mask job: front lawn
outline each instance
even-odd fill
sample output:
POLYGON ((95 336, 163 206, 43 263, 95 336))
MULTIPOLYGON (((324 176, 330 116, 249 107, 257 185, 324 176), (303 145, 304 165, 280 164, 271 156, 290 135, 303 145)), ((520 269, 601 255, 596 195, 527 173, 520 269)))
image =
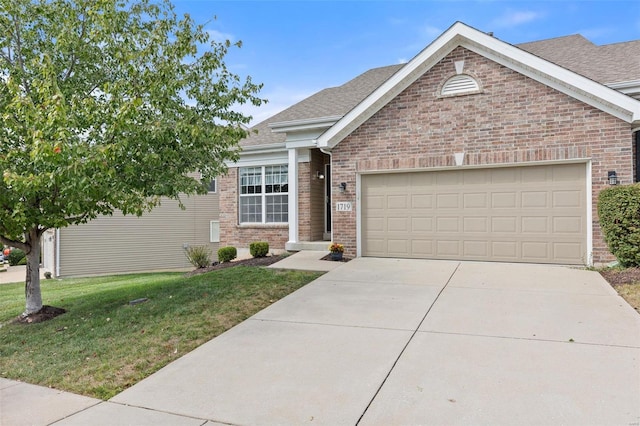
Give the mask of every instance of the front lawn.
POLYGON ((319 277, 320 273, 278 270, 247 266, 238 266, 189 277, 175 273, 143 274, 67 280, 42 280, 42 288, 44 304, 65 308, 68 312, 49 321, 28 325, 15 324, 11 321, 24 310, 24 284, 0 284, 0 376, 104 399, 108 399, 274 302, 319 277), (128 302, 143 298, 149 301, 133 305, 128 302))

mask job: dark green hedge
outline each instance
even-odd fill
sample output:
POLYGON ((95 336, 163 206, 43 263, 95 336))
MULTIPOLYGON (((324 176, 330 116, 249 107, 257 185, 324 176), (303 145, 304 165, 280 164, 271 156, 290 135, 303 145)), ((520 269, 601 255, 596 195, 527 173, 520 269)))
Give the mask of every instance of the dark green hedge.
POLYGON ((19 265, 21 260, 25 259, 23 264, 26 264, 26 257, 25 252, 20 249, 15 248, 11 250, 11 251, 7 258, 8 261, 11 267, 12 266, 19 265))
POLYGON ((218 259, 220 263, 229 262, 237 257, 237 250, 236 248, 231 246, 226 246, 228 247, 223 247, 219 249, 217 253, 218 255, 218 259))
POLYGON ((611 253, 616 256, 621 265, 626 267, 633 266, 640 266, 640 184, 610 187, 600 192, 598 199, 598 212, 601 228, 611 253))
POLYGON ((269 243, 267 242, 252 242, 249 247, 250 253, 254 258, 259 257, 264 257, 268 254, 269 250, 269 243))

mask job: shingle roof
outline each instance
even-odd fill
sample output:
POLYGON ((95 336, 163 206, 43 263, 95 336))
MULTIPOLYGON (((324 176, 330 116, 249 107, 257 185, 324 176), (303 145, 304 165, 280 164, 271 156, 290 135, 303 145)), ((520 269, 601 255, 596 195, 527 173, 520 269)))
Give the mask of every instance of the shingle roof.
MULTIPOLYGON (((640 40, 597 46, 579 34, 515 45, 519 48, 602 84, 640 80, 640 40)), ((252 134, 239 144, 243 147, 283 143, 287 136, 283 133, 273 133, 268 126, 273 123, 345 115, 405 65, 401 64, 372 69, 360 75, 341 86, 325 89, 275 115, 253 127, 257 134, 252 134)))
POLYGON ((598 46, 580 35, 567 36, 534 42, 520 44, 515 46, 528 52, 603 84, 640 80, 640 40, 598 46))
POLYGON ((258 134, 252 134, 240 143, 243 147, 284 142, 286 137, 285 133, 273 133, 268 125, 273 123, 333 116, 341 116, 347 113, 370 94, 403 66, 403 64, 376 68, 369 70, 341 86, 325 89, 309 97, 262 122, 253 127, 252 130, 257 130, 258 134))

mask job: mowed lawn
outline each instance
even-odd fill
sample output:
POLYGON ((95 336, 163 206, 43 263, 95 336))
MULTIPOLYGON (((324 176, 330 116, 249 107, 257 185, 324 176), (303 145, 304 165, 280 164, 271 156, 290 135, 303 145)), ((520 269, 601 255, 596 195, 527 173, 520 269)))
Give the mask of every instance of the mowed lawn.
POLYGON ((66 280, 42 280, 43 301, 47 305, 65 308, 67 313, 40 324, 21 325, 10 322, 24 310, 24 284, 0 284, 0 376, 104 399, 108 399, 200 345, 225 331, 281 298, 317 278, 321 273, 281 270, 247 266, 237 266, 190 277, 174 273, 142 274, 66 280), (147 302, 132 305, 128 302, 147 297, 147 302))

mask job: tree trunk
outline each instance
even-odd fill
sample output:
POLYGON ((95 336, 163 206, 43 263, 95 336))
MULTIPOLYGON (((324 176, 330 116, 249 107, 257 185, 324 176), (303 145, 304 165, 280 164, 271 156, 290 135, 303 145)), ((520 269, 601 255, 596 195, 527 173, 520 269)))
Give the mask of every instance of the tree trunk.
POLYGON ((27 237, 26 243, 30 246, 30 250, 26 252, 27 263, 26 268, 25 291, 26 305, 26 309, 22 316, 26 316, 38 312, 42 309, 43 305, 42 300, 40 284, 40 242, 40 234, 36 232, 31 232, 27 237))

